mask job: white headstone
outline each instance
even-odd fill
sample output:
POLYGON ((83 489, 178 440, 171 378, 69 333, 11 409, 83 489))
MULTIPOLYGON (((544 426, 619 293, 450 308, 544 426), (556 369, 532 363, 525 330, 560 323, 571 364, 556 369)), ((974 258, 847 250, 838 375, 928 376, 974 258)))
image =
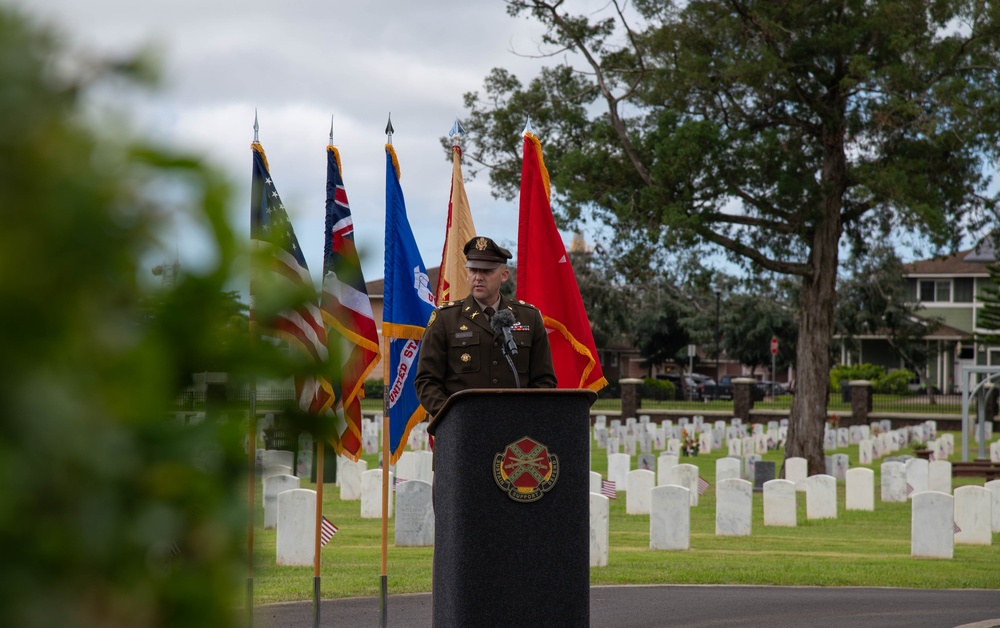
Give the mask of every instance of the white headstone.
POLYGON ((912 500, 911 525, 911 556, 918 557, 941 558, 952 559, 954 544, 954 511, 953 506, 954 498, 950 495, 937 492, 926 491, 915 495, 912 500))
POLYGON ((279 494, 285 491, 300 488, 300 478, 289 474, 279 474, 264 478, 263 485, 264 529, 275 529, 277 526, 277 498, 279 494))
POLYGON ((849 434, 849 430, 845 427, 837 428, 836 435, 836 440, 837 448, 843 448, 848 446, 850 442, 849 434))
POLYGON ((837 502, 836 479, 830 475, 820 474, 811 476, 807 479, 806 502, 807 519, 837 518, 837 502))
POLYGON ((912 498, 912 494, 928 490, 928 478, 929 463, 926 459, 912 458, 905 461, 906 477, 906 488, 908 496, 912 498))
POLYGON ((668 439, 667 443, 666 452, 676 456, 680 456, 680 441, 677 437, 673 437, 668 439))
POLYGON ((672 484, 685 487, 689 490, 690 506, 697 506, 699 495, 697 490, 698 478, 698 467, 694 465, 685 463, 676 465, 670 469, 668 484, 672 484))
POLYGON ((752 506, 753 484, 749 481, 737 478, 729 478, 716 482, 716 536, 750 536, 752 528, 752 506))
POLYGON ((403 451, 396 463, 395 472, 397 477, 403 480, 410 480, 417 479, 417 473, 416 469, 417 459, 417 453, 414 451, 403 451))
POLYGON ((724 479, 741 479, 741 461, 739 458, 725 457, 716 460, 716 482, 720 481, 724 479))
POLYGON ((993 533, 1000 533, 1000 480, 992 480, 985 483, 984 488, 991 490, 991 528, 993 533))
POLYGON ((654 488, 651 492, 650 539, 650 548, 658 550, 686 550, 690 548, 690 503, 689 490, 681 486, 671 484, 654 488))
POLYGON ((416 466, 415 464, 416 475, 415 479, 429 483, 433 483, 433 455, 432 451, 422 450, 416 453, 416 466))
POLYGON ((865 466, 871 465, 873 461, 873 442, 869 439, 864 439, 859 442, 859 464, 865 466))
POLYGON ((997 441, 990 444, 990 460, 993 462, 1000 462, 1000 441, 997 441))
POLYGON ((650 514, 650 492, 655 485, 656 477, 653 471, 642 469, 632 470, 627 474, 626 513, 635 515, 650 514))
POLYGON ((609 498, 597 493, 591 492, 589 496, 590 539, 590 567, 596 567, 607 566, 609 551, 609 498))
POLYGON ((621 453, 608 455, 608 479, 614 482, 619 491, 626 490, 627 476, 631 468, 631 456, 621 453))
POLYGON ((276 475, 293 475, 293 468, 291 465, 269 464, 265 464, 261 476, 263 480, 276 475))
POLYGON ((277 508, 276 559, 277 565, 298 566, 310 566, 314 564, 316 511, 316 491, 300 488, 284 491, 278 495, 277 508))
POLYGON ((742 440, 738 438, 732 438, 727 441, 728 449, 728 456, 742 457, 742 440))
POLYGON ((775 479, 763 483, 763 514, 765 526, 780 526, 793 527, 797 526, 796 487, 794 482, 787 480, 775 479))
POLYGON ((954 490, 954 509, 956 530, 954 544, 990 545, 992 541, 991 508, 992 495, 990 490, 982 486, 968 485, 959 487, 954 490))
POLYGON ((434 514, 432 502, 432 484, 421 480, 409 480, 400 484, 396 487, 395 504, 395 546, 433 546, 435 533, 434 524, 434 514))
POLYGON ((285 450, 264 450, 262 457, 262 462, 265 467, 272 465, 279 465, 291 468, 294 468, 294 452, 285 450))
POLYGON ((839 481, 846 481, 846 476, 849 466, 849 458, 847 454, 834 454, 832 457, 832 475, 839 481))
POLYGON ((903 502, 907 501, 906 481, 906 473, 904 463, 896 461, 886 461, 881 464, 881 502, 903 502))
POLYGON ((589 488, 591 493, 595 493, 600 494, 602 486, 602 478, 601 474, 597 472, 591 471, 589 475, 589 488))
POLYGON ((713 436, 711 432, 705 431, 700 434, 699 439, 699 447, 700 453, 706 454, 711 452, 713 448, 713 436))
POLYGON ((368 462, 362 459, 356 462, 350 460, 342 457, 339 461, 341 466, 338 469, 338 478, 340 486, 340 499, 345 501, 354 500, 360 500, 362 495, 362 484, 361 480, 363 473, 367 472, 368 462))
POLYGON ((952 463, 946 460, 931 460, 928 466, 928 490, 952 494, 952 463))
POLYGON ((620 440, 620 436, 609 436, 607 443, 607 451, 609 456, 616 454, 621 452, 620 440))
POLYGON ((312 473, 312 464, 314 449, 314 443, 311 435, 304 432, 300 434, 298 444, 299 448, 296 463, 295 474, 299 477, 309 479, 312 473))
MULTIPOLYGON (((374 469, 363 472, 361 478, 361 503, 360 514, 362 518, 369 518, 380 519, 382 515, 382 469, 374 469)), ((394 474, 390 471, 388 480, 390 489, 389 493, 387 517, 393 518, 393 501, 391 488, 394 482, 394 474)))
POLYGON ((846 471, 845 510, 874 511, 874 470, 867 468, 857 467, 846 471))
POLYGON ((669 484, 669 475, 670 469, 678 464, 678 455, 666 453, 661 453, 657 461, 657 485, 660 486, 669 484))
POLYGON ((785 459, 785 479, 794 483, 797 492, 805 492, 806 488, 806 481, 808 477, 808 462, 805 458, 799 457, 790 457, 785 459))

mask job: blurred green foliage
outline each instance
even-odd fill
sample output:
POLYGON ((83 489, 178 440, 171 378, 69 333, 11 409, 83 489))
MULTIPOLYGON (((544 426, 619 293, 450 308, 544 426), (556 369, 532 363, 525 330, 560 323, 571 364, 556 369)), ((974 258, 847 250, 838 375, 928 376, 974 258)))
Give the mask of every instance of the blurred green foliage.
POLYGON ((245 377, 266 358, 251 353, 245 313, 227 290, 246 255, 226 224, 227 184, 199 160, 103 134, 87 123, 82 100, 89 85, 108 80, 135 82, 138 72, 127 64, 98 64, 70 77, 57 37, 0 8, 0 189, 3 193, 0 244, 0 398, 4 416, 0 438, 2 568, 0 572, 0 626, 224 626, 237 624, 241 608, 246 542, 244 423, 240 415, 222 412, 196 425, 182 425, 166 410, 194 371, 213 369, 245 377), (140 261, 151 254, 166 211, 149 191, 163 182, 186 189, 187 209, 215 236, 215 266, 199 275, 180 274, 172 287, 143 285, 151 271, 140 261))
POLYGON ((854 365, 838 365, 830 370, 830 380, 831 390, 835 392, 840 391, 841 383, 853 380, 864 380, 871 381, 873 392, 885 394, 907 395, 911 392, 908 387, 909 382, 915 377, 911 371, 900 369, 887 373, 883 367, 869 363, 854 365))
POLYGON ((642 384, 640 388, 640 394, 643 399, 666 400, 675 400, 676 396, 676 389, 672 382, 648 377, 642 379, 642 384))

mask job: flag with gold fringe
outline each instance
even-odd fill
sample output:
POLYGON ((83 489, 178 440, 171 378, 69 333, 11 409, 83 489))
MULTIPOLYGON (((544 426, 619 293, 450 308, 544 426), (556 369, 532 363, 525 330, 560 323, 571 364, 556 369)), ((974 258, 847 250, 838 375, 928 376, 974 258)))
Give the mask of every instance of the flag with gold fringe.
POLYGON ((454 145, 452 149, 453 169, 446 230, 441 263, 436 290, 437 303, 441 303, 464 297, 469 293, 469 288, 463 246, 476 235, 469 202, 465 189, 461 165, 462 152, 460 146, 454 145))

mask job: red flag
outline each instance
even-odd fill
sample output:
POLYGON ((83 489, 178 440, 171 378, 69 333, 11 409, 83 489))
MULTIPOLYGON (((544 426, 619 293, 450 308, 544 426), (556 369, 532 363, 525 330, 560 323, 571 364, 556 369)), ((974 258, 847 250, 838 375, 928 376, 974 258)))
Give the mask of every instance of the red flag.
POLYGON ((574 273, 551 211, 549 178, 544 163, 539 139, 527 132, 524 137, 517 260, 517 297, 541 310, 547 330, 559 388, 588 388, 596 391, 607 385, 599 360, 591 328, 574 273))

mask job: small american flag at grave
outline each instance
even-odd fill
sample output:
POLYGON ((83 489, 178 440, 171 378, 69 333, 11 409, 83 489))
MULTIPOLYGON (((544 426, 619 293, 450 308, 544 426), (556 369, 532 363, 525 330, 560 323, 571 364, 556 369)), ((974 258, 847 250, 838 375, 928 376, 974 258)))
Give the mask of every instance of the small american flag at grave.
POLYGON ((399 477, 395 478, 394 479, 392 487, 392 491, 395 492, 398 486, 402 483, 407 481, 407 479, 405 478, 397 478, 399 477))
POLYGON ((321 523, 320 537, 321 541, 321 547, 324 547, 333 537, 339 530, 331 521, 324 516, 322 516, 321 523))
POLYGON ((906 494, 909 498, 913 492, 914 490, 913 486, 910 483, 906 483, 906 494))
POLYGON ((699 476, 698 479, 698 484, 697 488, 699 495, 703 495, 709 489, 710 485, 705 479, 699 476))
POLYGON ((610 499, 616 499, 616 486, 614 481, 608 480, 602 480, 601 490, 601 494, 606 497, 610 499))
POLYGON ((956 534, 963 532, 957 523, 953 523, 953 532, 956 534))

